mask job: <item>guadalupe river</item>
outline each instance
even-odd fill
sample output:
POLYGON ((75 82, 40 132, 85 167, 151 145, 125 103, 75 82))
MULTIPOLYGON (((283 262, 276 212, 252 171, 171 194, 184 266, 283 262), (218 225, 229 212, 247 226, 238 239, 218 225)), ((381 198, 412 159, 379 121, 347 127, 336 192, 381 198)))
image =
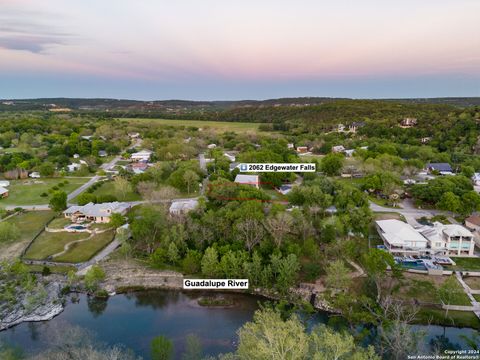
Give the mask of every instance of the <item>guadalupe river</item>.
MULTIPOLYGON (((174 343, 177 357, 184 348, 186 334, 196 334, 201 340, 205 355, 214 355, 234 350, 236 343, 236 330, 246 322, 252 319, 253 313, 264 300, 258 297, 240 294, 224 294, 225 297, 234 299, 236 306, 229 308, 208 308, 198 306, 196 300, 202 295, 198 293, 159 290, 117 295, 105 301, 91 301, 84 295, 80 295, 78 304, 69 301, 64 311, 51 321, 32 323, 23 323, 0 333, 0 340, 25 349, 28 354, 34 354, 54 346, 56 342, 55 338, 61 338, 68 330, 81 328, 88 331, 95 340, 111 345, 120 344, 133 350, 136 354, 148 359, 150 355, 150 342, 154 336, 163 335, 171 339, 174 343)), ((427 342, 444 334, 451 343, 464 348, 464 341, 460 335, 469 335, 473 333, 473 329, 445 328, 438 326, 415 326, 428 332, 427 342)), ((328 322, 329 316, 325 313, 319 312, 308 322, 311 324, 328 322)))

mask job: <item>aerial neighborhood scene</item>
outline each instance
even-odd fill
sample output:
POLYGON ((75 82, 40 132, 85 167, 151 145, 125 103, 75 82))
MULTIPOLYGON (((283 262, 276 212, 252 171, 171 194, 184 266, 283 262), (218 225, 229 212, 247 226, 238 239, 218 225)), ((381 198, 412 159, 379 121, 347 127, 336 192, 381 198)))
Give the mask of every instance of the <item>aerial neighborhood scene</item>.
POLYGON ((272 2, 169 1, 120 2, 0 0, 0 360, 169 360, 261 360, 480 359, 480 21, 480 3, 468 0, 365 2, 327 1, 272 2))

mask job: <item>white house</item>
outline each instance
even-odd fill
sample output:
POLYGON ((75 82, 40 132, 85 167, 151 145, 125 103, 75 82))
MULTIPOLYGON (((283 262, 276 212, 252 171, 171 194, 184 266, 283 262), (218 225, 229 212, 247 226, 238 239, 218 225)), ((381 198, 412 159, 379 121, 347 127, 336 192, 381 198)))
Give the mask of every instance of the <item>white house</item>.
POLYGON ((431 226, 424 226, 418 230, 429 241, 429 245, 432 254, 442 255, 465 256, 473 256, 475 243, 473 234, 463 226, 455 224, 444 224, 436 222, 431 226))
POLYGON ((73 163, 68 165, 67 164, 67 168, 69 172, 73 172, 79 170, 80 170, 82 165, 78 163, 73 163))
POLYGON ((224 152, 224 156, 227 157, 230 162, 235 162, 236 160, 236 156, 232 154, 226 152, 225 154, 224 152))
POLYGON ((352 157, 355 152, 355 149, 345 149, 344 152, 347 157, 352 157))
POLYGON ((89 203, 83 206, 72 206, 65 210, 64 213, 65 217, 70 219, 73 223, 74 222, 92 221, 96 223, 106 223, 110 222, 111 214, 118 213, 123 215, 130 209, 130 205, 126 203, 114 202, 104 203, 99 204, 89 203))
POLYGON ((474 176, 473 174, 472 179, 475 185, 480 186, 480 173, 474 173, 474 176))
POLYGON ((287 146, 288 149, 294 149, 294 144, 292 143, 288 143, 287 146))
POLYGON ((10 181, 6 180, 0 180, 0 187, 4 187, 4 188, 9 186, 10 185, 10 181))
POLYGON ((388 220, 379 220, 375 222, 379 234, 382 239, 387 250, 393 254, 398 255, 419 255, 427 252, 428 241, 410 225, 404 222, 397 220, 392 219, 388 220))
POLYGON ((133 139, 137 139, 141 136, 140 135, 138 132, 134 132, 132 133, 128 133, 128 136, 133 139))
POLYGON ((250 185, 256 187, 258 190, 259 186, 259 176, 257 175, 252 175, 238 174, 235 179, 235 183, 246 185, 250 185))
POLYGON ((335 153, 341 153, 345 152, 345 147, 342 145, 336 145, 338 146, 333 146, 332 148, 332 152, 335 153))
POLYGON ((74 154, 73 157, 75 159, 77 159, 81 156, 78 154, 74 154))
POLYGON ((134 153, 131 154, 131 158, 129 158, 133 161, 141 161, 148 162, 150 159, 153 152, 149 150, 141 150, 141 151, 134 153))
POLYGON ((33 172, 29 174, 29 177, 32 178, 39 178, 41 177, 39 172, 33 172))
POLYGON ((196 199, 190 199, 186 200, 174 200, 171 205, 168 211, 172 214, 181 214, 186 213, 194 209, 198 206, 198 200, 196 199))
POLYGON ((211 144, 210 144, 206 147, 209 149, 213 149, 217 147, 217 145, 213 143, 211 144))

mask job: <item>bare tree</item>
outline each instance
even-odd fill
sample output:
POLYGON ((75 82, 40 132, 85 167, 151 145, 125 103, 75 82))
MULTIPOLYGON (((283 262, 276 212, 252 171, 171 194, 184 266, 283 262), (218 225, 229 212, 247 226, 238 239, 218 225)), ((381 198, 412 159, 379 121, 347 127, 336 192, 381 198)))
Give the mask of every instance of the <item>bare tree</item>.
POLYGON ((114 181, 114 187, 116 192, 120 194, 122 200, 124 200, 125 199, 128 192, 131 191, 131 184, 125 178, 121 177, 116 177, 114 181))
POLYGON ((251 252, 254 246, 258 244, 263 237, 265 232, 264 228, 261 222, 257 220, 253 219, 247 219, 237 224, 236 229, 238 233, 238 237, 245 242, 248 251, 251 252))
POLYGON ((266 228, 273 238, 276 245, 279 247, 281 246, 286 235, 292 230, 293 220, 292 216, 288 213, 282 212, 273 217, 271 217, 265 220, 265 226, 266 228))

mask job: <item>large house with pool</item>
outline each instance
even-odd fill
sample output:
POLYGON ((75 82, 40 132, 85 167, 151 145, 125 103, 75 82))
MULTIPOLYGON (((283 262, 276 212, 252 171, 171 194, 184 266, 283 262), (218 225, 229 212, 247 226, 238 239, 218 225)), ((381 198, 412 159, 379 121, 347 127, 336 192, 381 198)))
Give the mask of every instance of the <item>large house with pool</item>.
POLYGON ((72 222, 77 223, 85 222, 86 221, 98 223, 106 223, 110 222, 111 215, 117 213, 123 215, 132 207, 126 203, 114 202, 110 202, 108 203, 103 203, 99 204, 89 203, 85 205, 81 206, 72 206, 64 211, 64 216, 72 221, 72 222))
POLYGON ((375 222, 378 232, 384 243, 385 248, 391 253, 395 255, 407 256, 411 255, 416 256, 422 255, 459 256, 475 256, 474 250, 475 244, 474 235, 466 228, 460 225, 454 224, 444 224, 436 222, 431 225, 425 225, 418 228, 414 228, 410 225, 402 221, 393 219, 389 220, 379 220, 375 222))

